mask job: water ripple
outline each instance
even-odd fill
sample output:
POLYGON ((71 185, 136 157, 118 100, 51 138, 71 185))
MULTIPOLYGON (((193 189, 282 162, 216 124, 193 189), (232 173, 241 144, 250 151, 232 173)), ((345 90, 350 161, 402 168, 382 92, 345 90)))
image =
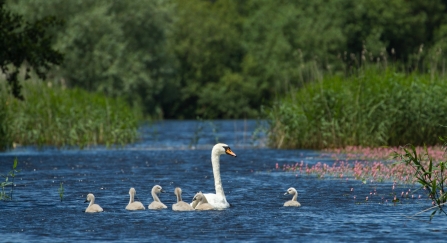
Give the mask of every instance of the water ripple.
MULTIPOLYGON (((447 220, 446 216, 436 216, 431 224, 427 221, 429 213, 418 216, 416 220, 405 217, 416 213, 430 206, 430 201, 426 199, 402 199, 398 205, 389 202, 392 195, 392 183, 363 183, 355 180, 335 179, 318 179, 313 176, 303 176, 274 170, 276 163, 303 161, 312 165, 322 160, 317 151, 301 150, 276 150, 263 147, 247 147, 230 144, 239 157, 222 156, 221 165, 222 181, 231 208, 219 211, 195 212, 175 212, 170 209, 175 200, 173 191, 176 186, 182 187, 184 200, 190 202, 196 191, 214 192, 214 184, 210 160, 210 145, 203 144, 195 149, 148 149, 153 141, 147 140, 125 148, 110 150, 103 149, 79 150, 33 150, 26 152, 11 151, 0 156, 0 171, 4 173, 11 165, 14 157, 18 157, 21 170, 15 180, 14 201, 0 201, 2 240, 7 242, 32 241, 38 242, 85 241, 91 240, 108 242, 112 241, 125 242, 157 241, 162 242, 237 242, 241 241, 252 242, 294 242, 298 241, 313 242, 354 241, 384 242, 443 241, 446 230, 444 226, 447 220), (137 197, 146 207, 151 201, 150 190, 154 184, 160 184, 168 193, 161 194, 160 199, 168 206, 170 210, 129 212, 125 210, 129 187, 136 187, 137 197), (104 208, 104 212, 99 214, 85 214, 85 196, 91 192, 95 194, 96 202, 104 208), (291 198, 283 195, 289 186, 295 187, 299 193, 300 208, 286 208, 281 205, 291 198), (64 200, 60 201, 58 190, 62 181, 64 188, 64 200), (375 189, 376 195, 370 195, 375 189)), ((414 186, 400 186, 395 191, 414 190, 414 186)), ((178 136, 187 139, 188 135, 177 130, 178 136)), ((165 137, 174 132, 164 133, 160 129, 159 134, 165 137)), ((223 127, 230 127, 234 124, 229 122, 223 127)), ((243 127, 242 120, 235 127, 243 127)))

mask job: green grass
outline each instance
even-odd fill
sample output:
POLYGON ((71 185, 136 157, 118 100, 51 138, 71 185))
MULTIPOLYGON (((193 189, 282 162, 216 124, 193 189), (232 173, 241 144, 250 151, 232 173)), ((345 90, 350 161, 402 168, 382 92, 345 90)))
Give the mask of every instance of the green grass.
POLYGON ((443 77, 432 74, 410 73, 399 72, 392 68, 379 69, 370 67, 361 69, 348 77, 335 75, 324 76, 319 80, 306 84, 299 90, 276 102, 267 113, 271 123, 269 135, 270 145, 280 148, 309 148, 316 149, 336 147, 343 147, 348 145, 367 146, 396 146, 410 143, 414 145, 432 145, 440 143, 439 136, 446 134, 447 117, 447 100, 446 96, 447 84, 443 77))
POLYGON ((1 95, 0 100, 0 148, 4 149, 11 148, 12 144, 29 145, 53 145, 58 147, 69 146, 77 146, 82 147, 103 144, 108 145, 129 143, 135 140, 137 136, 138 121, 141 117, 136 108, 132 109, 123 99, 109 98, 99 93, 91 93, 78 89, 65 89, 61 87, 50 86, 43 82, 23 81, 23 93, 25 101, 16 100, 6 92, 7 87, 4 82, 0 82, 1 95))

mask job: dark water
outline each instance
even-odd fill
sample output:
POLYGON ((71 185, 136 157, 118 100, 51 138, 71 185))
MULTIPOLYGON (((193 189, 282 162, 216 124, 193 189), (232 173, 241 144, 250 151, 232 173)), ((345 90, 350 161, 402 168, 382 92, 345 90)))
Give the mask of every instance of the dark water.
POLYGON ((300 242, 349 241, 390 242, 445 241, 447 217, 439 215, 429 224, 429 213, 424 213, 414 219, 405 218, 431 206, 430 200, 416 199, 418 194, 425 195, 414 186, 398 186, 396 191, 412 191, 416 197, 412 199, 402 199, 400 204, 392 205, 391 183, 363 183, 359 181, 342 179, 323 179, 274 170, 275 165, 303 161, 310 164, 320 161, 331 162, 316 151, 298 150, 275 150, 264 147, 263 132, 259 133, 260 139, 252 139, 253 131, 260 125, 253 121, 222 121, 211 124, 203 123, 199 141, 194 139, 199 122, 177 122, 170 121, 144 128, 141 141, 122 149, 59 150, 48 148, 41 151, 30 148, 24 148, 0 154, 0 173, 6 174, 14 158, 18 158, 21 171, 16 178, 13 197, 13 201, 0 201, 0 242, 68 242, 72 241, 169 242, 188 241, 219 242, 223 241, 300 242), (174 188, 178 186, 182 188, 184 201, 190 201, 196 191, 214 192, 214 185, 209 151, 217 138, 221 141, 229 144, 239 157, 221 156, 221 172, 224 190, 232 207, 221 211, 187 212, 173 212, 170 206, 175 203, 174 188), (169 209, 160 211, 144 211, 130 212, 125 210, 128 200, 128 191, 131 186, 137 190, 137 197, 146 207, 151 202, 150 191, 154 184, 159 184, 168 192, 159 196, 169 209), (282 195, 291 185, 299 191, 298 201, 303 205, 298 208, 286 208, 281 205, 291 197, 282 195), (90 192, 95 195, 97 203, 106 211, 98 214, 85 214, 85 197, 90 192), (61 181, 65 190, 62 203, 58 191, 61 181), (211 126, 219 127, 213 134, 211 126), (376 195, 369 195, 376 189, 376 195), (370 199, 365 202, 366 195, 370 199))

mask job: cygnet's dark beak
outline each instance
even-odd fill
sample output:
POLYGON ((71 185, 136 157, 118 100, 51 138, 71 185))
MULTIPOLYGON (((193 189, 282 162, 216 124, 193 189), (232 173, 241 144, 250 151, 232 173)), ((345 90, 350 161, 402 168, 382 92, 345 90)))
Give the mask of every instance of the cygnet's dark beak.
POLYGON ((289 194, 288 190, 285 194, 284 192, 284 195, 288 195, 289 194))
POLYGON ((165 193, 166 191, 162 189, 161 192, 161 193, 165 193))
POLYGON ((84 203, 88 202, 88 200, 85 200, 84 203))

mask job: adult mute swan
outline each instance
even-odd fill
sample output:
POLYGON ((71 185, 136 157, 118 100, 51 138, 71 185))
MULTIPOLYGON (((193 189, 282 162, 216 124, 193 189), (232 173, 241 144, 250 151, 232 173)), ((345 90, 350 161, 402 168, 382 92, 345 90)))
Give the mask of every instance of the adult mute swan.
MULTIPOLYGON (((211 153, 211 159, 214 177, 215 186, 216 194, 211 193, 203 194, 206 198, 209 204, 216 209, 222 209, 227 208, 230 206, 226 199, 222 185, 220 173, 220 155, 227 154, 236 157, 236 155, 230 148, 227 144, 219 143, 213 146, 211 153)), ((192 205, 194 203, 191 203, 191 207, 192 205)))
POLYGON ((90 213, 103 212, 103 210, 98 204, 94 204, 95 200, 95 198, 93 194, 91 193, 89 193, 86 198, 85 202, 90 202, 88 207, 87 207, 85 211, 86 213, 90 213))
POLYGON ((150 204, 148 205, 148 209, 154 210, 163 209, 167 208, 167 206, 161 202, 158 196, 158 195, 160 192, 164 192, 162 189, 162 187, 158 185, 155 185, 152 189, 151 194, 153 198, 154 201, 150 204))
POLYGON ((180 187, 176 187, 174 191, 175 194, 177 198, 177 203, 173 204, 172 207, 173 211, 193 211, 194 209, 192 206, 187 203, 183 201, 182 200, 182 196, 181 198, 182 191, 180 187))
POLYGON ((140 202, 138 201, 134 201, 134 197, 136 193, 136 190, 134 188, 130 188, 129 192, 130 198, 128 205, 126 206, 126 210, 145 210, 145 209, 144 205, 140 202))
POLYGON ((288 189, 284 195, 290 194, 294 196, 293 197, 292 200, 290 200, 284 203, 284 206, 289 206, 300 207, 301 205, 297 200, 298 193, 295 188, 292 187, 288 189))

